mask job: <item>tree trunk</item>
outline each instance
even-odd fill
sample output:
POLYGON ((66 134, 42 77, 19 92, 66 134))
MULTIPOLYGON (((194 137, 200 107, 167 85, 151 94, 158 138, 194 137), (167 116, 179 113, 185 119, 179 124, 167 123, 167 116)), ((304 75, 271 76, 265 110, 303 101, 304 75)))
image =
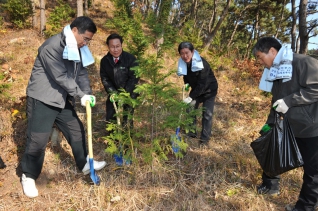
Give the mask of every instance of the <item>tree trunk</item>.
POLYGON ((280 5, 282 5, 281 12, 281 16, 278 24, 276 28, 277 29, 275 34, 275 38, 277 38, 280 28, 281 30, 281 25, 284 20, 283 21, 284 17, 284 13, 285 5, 286 0, 283 0, 283 3, 280 5))
POLYGON ((259 24, 260 26, 260 0, 258 1, 258 5, 255 19, 254 27, 253 32, 254 30, 254 42, 256 39, 256 42, 259 38, 260 32, 259 28, 260 28, 259 24))
POLYGON ((297 35, 296 44, 296 53, 299 53, 300 37, 298 36, 297 35))
POLYGON ((299 53, 302 54, 306 54, 307 52, 309 36, 308 36, 306 19, 307 15, 307 10, 308 0, 300 0, 299 11, 299 34, 300 42, 299 53))
POLYGON ((84 5, 84 13, 87 17, 89 15, 88 6, 88 0, 85 0, 84 3, 85 7, 84 5))
POLYGON ((227 2, 226 6, 223 11, 215 27, 212 31, 213 32, 209 33, 208 32, 207 39, 205 40, 204 51, 207 51, 211 44, 211 42, 216 35, 217 32, 223 22, 223 21, 225 18, 228 12, 229 7, 231 0, 227 0, 227 2))
POLYGON ((158 0, 155 0, 154 5, 154 15, 155 13, 157 18, 159 16, 160 2, 162 1, 158 0))
POLYGON ((251 5, 247 5, 240 13, 236 21, 235 22, 234 28, 231 35, 230 39, 227 45, 227 48, 229 48, 232 43, 236 32, 239 25, 241 18, 242 20, 243 12, 244 14, 246 10, 251 7, 251 5))
MULTIPOLYGON (((195 24, 196 24, 197 14, 197 9, 198 1, 197 0, 193 0, 192 2, 191 15, 192 19, 194 20, 194 24, 195 24)), ((196 26, 194 25, 194 29, 196 26)))
POLYGON ((40 31, 42 35, 43 33, 43 32, 45 29, 46 22, 45 11, 45 0, 40 0, 40 31))
POLYGON ((83 0, 77 0, 77 17, 82 16, 83 16, 83 0))
POLYGON ((33 15, 32 16, 32 27, 35 28, 37 24, 36 13, 36 6, 34 0, 31 0, 32 8, 33 15))
POLYGON ((209 33, 211 32, 213 27, 215 23, 217 11, 216 9, 217 7, 215 0, 214 1, 214 5, 213 9, 214 8, 212 12, 211 11, 211 16, 208 27, 208 31, 209 33))
POLYGON ((296 24, 297 20, 296 13, 296 9, 295 0, 291 0, 292 10, 292 20, 291 37, 291 48, 293 52, 297 52, 296 45, 296 24))

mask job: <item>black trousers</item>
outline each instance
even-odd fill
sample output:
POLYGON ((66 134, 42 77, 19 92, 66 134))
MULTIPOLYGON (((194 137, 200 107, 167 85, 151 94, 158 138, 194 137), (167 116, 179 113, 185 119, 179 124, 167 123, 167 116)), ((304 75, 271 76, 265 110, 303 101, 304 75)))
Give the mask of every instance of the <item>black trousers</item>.
MULTIPOLYGON (((217 97, 213 96, 211 96, 207 98, 200 98, 196 100, 195 109, 198 109, 200 103, 203 103, 202 108, 203 106, 202 119, 202 124, 201 137, 200 135, 201 142, 208 142, 210 139, 212 135, 212 119, 214 110, 215 98, 217 97)), ((196 124, 196 117, 194 117, 193 122, 194 127, 196 124)))
MULTIPOLYGON (((310 138, 296 138, 297 143, 304 162, 303 170, 304 170, 302 187, 300 192, 298 200, 295 206, 298 210, 303 211, 314 211, 316 205, 318 205, 318 137, 314 137, 310 138)), ((272 183, 270 184, 278 185, 279 177, 271 178, 265 175, 263 178, 263 182, 272 183)))
POLYGON ((72 152, 76 162, 77 167, 82 170, 86 163, 87 152, 85 140, 85 133, 83 125, 70 102, 67 101, 64 109, 59 108, 48 105, 30 97, 27 97, 27 115, 28 119, 26 148, 21 161, 22 171, 26 176, 35 179, 37 179, 41 172, 44 160, 45 151, 54 122, 65 137, 72 149, 72 152))
MULTIPOLYGON (((106 101, 106 122, 115 122, 116 120, 116 112, 113 104, 110 100, 110 96, 109 96, 106 101)), ((124 104, 123 107, 124 113, 123 117, 123 121, 122 125, 124 126, 128 125, 127 124, 129 120, 129 127, 132 128, 133 128, 133 121, 132 119, 128 120, 128 115, 133 115, 134 111, 133 107, 130 106, 126 104, 124 104)), ((117 108, 118 107, 118 103, 116 103, 117 108)))

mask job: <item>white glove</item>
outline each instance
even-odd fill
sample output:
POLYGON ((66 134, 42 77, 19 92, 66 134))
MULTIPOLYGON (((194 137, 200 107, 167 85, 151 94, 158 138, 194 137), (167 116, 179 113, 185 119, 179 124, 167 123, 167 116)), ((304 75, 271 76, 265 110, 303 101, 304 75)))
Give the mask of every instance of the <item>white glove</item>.
POLYGON ((86 101, 89 101, 90 102, 90 106, 93 107, 95 106, 96 100, 95 96, 91 95, 84 95, 81 99, 81 105, 85 107, 86 105, 86 101))
POLYGON ((280 99, 276 101, 273 105, 274 109, 278 112, 280 112, 284 114, 288 111, 289 108, 286 104, 283 99, 280 99))
POLYGON ((189 104, 192 100, 192 98, 190 97, 188 97, 183 100, 184 103, 189 104))

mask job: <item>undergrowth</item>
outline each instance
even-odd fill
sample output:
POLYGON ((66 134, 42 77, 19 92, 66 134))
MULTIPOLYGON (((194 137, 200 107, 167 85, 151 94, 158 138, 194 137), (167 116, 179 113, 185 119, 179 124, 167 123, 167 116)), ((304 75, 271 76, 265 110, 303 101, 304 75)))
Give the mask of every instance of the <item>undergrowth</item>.
MULTIPOLYGON (((179 125, 185 132, 192 129, 189 125, 191 118, 196 115, 200 118, 200 110, 188 114, 184 112, 187 108, 182 102, 182 80, 175 75, 176 61, 178 57, 175 48, 171 48, 172 54, 159 54, 153 49, 147 50, 137 56, 141 66, 136 70, 142 79, 136 91, 141 95, 135 102, 123 91, 121 100, 136 106, 133 130, 123 127, 124 132, 121 138, 116 122, 107 125, 114 131, 113 137, 103 136, 107 126, 104 121, 105 108, 104 103, 106 96, 99 81, 98 68, 90 70, 91 81, 100 103, 95 106, 93 112, 94 159, 99 160, 106 160, 108 164, 102 171, 96 171, 101 179, 101 186, 95 186, 89 176, 85 176, 76 168, 71 149, 65 139, 56 147, 50 141, 46 149, 45 163, 41 174, 36 182, 40 195, 35 199, 29 199, 24 196, 20 183, 20 176, 17 172, 20 159, 25 146, 26 119, 18 114, 14 120, 10 119, 11 111, 7 111, 8 120, 14 131, 7 137, 1 139, 1 155, 8 167, 0 172, 0 210, 110 210, 114 211, 131 210, 208 210, 246 211, 283 210, 285 205, 296 202, 302 179, 302 169, 296 169, 281 176, 281 194, 276 197, 257 195, 254 187, 260 182, 262 172, 249 144, 259 136, 258 132, 265 122, 270 105, 270 96, 257 89, 257 82, 260 75, 260 71, 253 61, 243 61, 212 54, 204 55, 213 67, 219 86, 213 119, 212 136, 208 147, 202 147, 198 145, 199 140, 181 136, 185 149, 180 157, 172 153, 171 136, 179 125), (115 164, 113 156, 120 148, 105 153, 108 144, 112 142, 117 146, 119 140, 128 147, 122 147, 126 159, 133 158, 131 165, 119 166, 115 164)), ((29 64, 24 64, 22 60, 10 59, 10 66, 21 66, 20 70, 25 76, 23 81, 13 81, 11 89, 23 89, 20 95, 25 97, 25 89, 31 68, 29 64)), ((131 31, 125 35, 125 43, 134 42, 132 51, 138 49, 139 42, 142 49, 145 44, 140 40, 144 35, 139 32, 137 39, 133 40, 126 36, 134 35, 133 26, 127 24, 131 31)), ((12 56, 19 55, 32 47, 25 45, 11 45, 12 56)), ((104 43, 105 35, 96 34, 93 42, 104 43)), ((39 44, 35 37, 28 44, 35 46, 39 44)), ((14 108, 14 103, 0 96, 8 104, 14 108)), ((91 52, 99 52, 101 46, 97 45, 91 52)), ((149 48, 154 39, 145 39, 149 48)), ((79 113, 84 119, 86 115, 79 113)), ((22 101, 20 107, 25 107, 22 101)), ((140 26, 134 27, 139 30, 140 26)))

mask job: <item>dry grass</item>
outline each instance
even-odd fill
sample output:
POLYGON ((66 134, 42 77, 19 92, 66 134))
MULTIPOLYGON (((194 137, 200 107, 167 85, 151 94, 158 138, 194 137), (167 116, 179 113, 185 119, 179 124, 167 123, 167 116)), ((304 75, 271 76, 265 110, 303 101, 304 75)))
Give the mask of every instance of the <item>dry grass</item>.
MULTIPOLYGON (((177 211, 184 210, 242 210, 247 211, 282 210, 286 204, 296 202, 301 183, 302 169, 294 170, 283 175, 281 183, 281 196, 273 197, 257 195, 254 187, 260 182, 261 170, 249 145, 252 140, 257 138, 259 130, 264 123, 269 109, 269 98, 263 96, 257 88, 257 83, 244 71, 229 69, 217 71, 216 75, 220 86, 215 108, 213 134, 209 148, 200 148, 195 140, 188 140, 189 150, 183 159, 177 159, 171 156, 168 162, 162 163, 155 159, 151 165, 146 165, 141 162, 130 166, 120 167, 116 166, 114 159, 103 151, 106 147, 103 138, 105 125, 104 118, 104 105, 105 93, 100 83, 98 72, 99 59, 106 53, 106 48, 103 43, 108 33, 102 26, 102 17, 98 32, 95 36, 90 48, 97 59, 96 66, 90 68, 90 75, 94 92, 97 96, 98 105, 93 110, 94 156, 98 159, 105 159, 108 163, 107 167, 98 173, 102 180, 100 186, 94 186, 88 176, 83 176, 76 167, 69 147, 64 138, 59 146, 52 146, 50 142, 47 148, 44 166, 40 178, 36 181, 40 194, 38 198, 30 199, 23 195, 19 179, 19 162, 24 149, 26 120, 23 114, 25 107, 24 99, 27 82, 36 54, 37 48, 44 40, 31 30, 13 31, 8 30, 0 34, 0 56, 18 76, 12 80, 13 87, 9 91, 10 99, 1 105, 2 121, 7 120, 9 134, 1 135, 0 154, 8 168, 0 170, 0 210, 101 210, 163 210, 173 210, 177 211), (20 111, 13 119, 11 115, 11 109, 16 109, 20 111), (23 38, 19 42, 9 43, 14 39, 23 38)), ((171 80, 180 85, 180 79, 172 77, 171 80)), ((170 59, 168 65, 175 66, 175 61, 170 59)), ((82 109, 78 113, 85 113, 82 109)))

